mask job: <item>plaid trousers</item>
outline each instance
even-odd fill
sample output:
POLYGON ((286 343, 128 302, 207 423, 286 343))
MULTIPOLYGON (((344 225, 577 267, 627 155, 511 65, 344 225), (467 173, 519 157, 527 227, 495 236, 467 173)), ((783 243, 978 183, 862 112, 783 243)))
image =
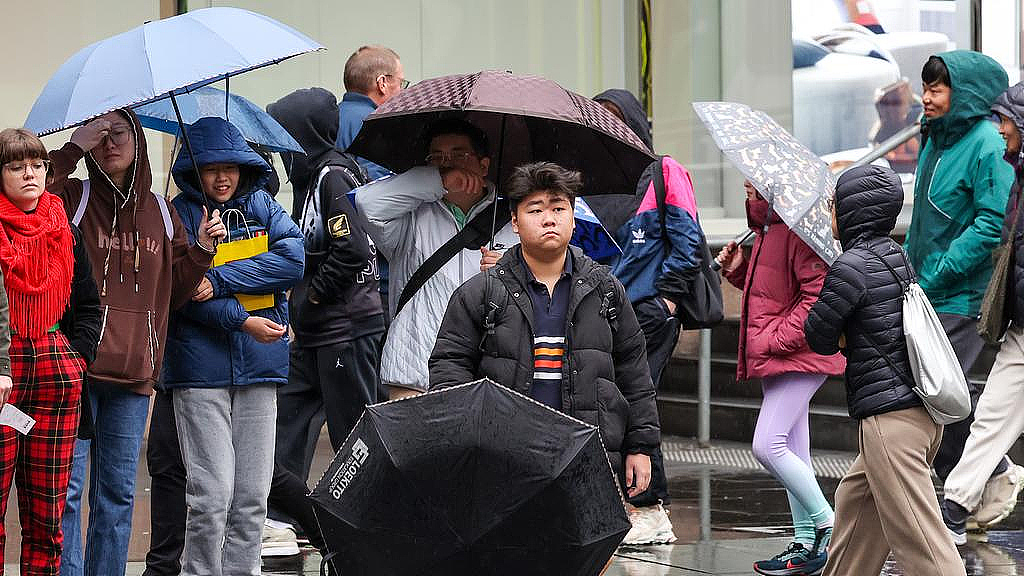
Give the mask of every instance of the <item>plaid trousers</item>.
POLYGON ((71 347, 63 334, 56 330, 32 341, 12 333, 10 351, 13 386, 8 402, 35 419, 36 423, 28 435, 22 435, 10 427, 0 425, 0 576, 3 572, 2 556, 6 538, 2 520, 6 515, 7 503, 12 481, 16 481, 22 538, 20 572, 23 576, 36 575, 55 576, 59 574, 63 537, 61 526, 78 425, 82 380, 85 369, 84 360, 71 347))

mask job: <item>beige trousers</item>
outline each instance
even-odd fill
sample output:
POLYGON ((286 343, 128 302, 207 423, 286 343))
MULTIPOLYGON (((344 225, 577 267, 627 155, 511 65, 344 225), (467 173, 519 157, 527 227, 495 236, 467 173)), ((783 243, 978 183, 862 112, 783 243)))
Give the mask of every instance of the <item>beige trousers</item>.
POLYGON ((838 486, 835 499, 835 526, 830 546, 828 562, 823 572, 824 576, 879 574, 891 550, 904 573, 920 576, 965 576, 965 567, 943 523, 930 475, 930 464, 941 441, 942 427, 934 423, 922 406, 869 417, 861 421, 859 436, 860 453, 838 486))
POLYGON ((1011 327, 1001 345, 986 384, 985 389, 978 401, 974 419, 960 461, 945 480, 944 493, 945 497, 959 504, 972 513, 979 506, 985 485, 1004 454, 1009 450, 1024 430, 1024 331, 1019 327, 1011 327))

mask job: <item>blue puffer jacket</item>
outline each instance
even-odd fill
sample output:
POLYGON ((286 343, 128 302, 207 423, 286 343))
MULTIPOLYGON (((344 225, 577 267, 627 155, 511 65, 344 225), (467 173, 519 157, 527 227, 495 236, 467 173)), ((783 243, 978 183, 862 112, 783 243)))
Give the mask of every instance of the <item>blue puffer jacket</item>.
MULTIPOLYGON (((246 238, 246 225, 250 234, 268 234, 269 252, 212 268, 206 274, 214 288, 214 297, 206 302, 191 301, 171 315, 168 333, 163 385, 167 388, 199 387, 211 388, 263 383, 285 384, 288 373, 288 336, 270 344, 261 344, 240 329, 250 315, 263 316, 283 325, 289 324, 285 291, 302 279, 304 254, 301 232, 296 225, 263 188, 271 173, 269 166, 250 148, 236 128, 219 118, 202 118, 189 129, 190 144, 200 166, 217 163, 239 164, 240 180, 236 194, 224 204, 211 203, 211 209, 238 209, 244 214, 245 222, 231 222, 231 239, 246 238), (275 306, 248 313, 235 297, 234 293, 275 295, 275 306)), ((171 169, 175 182, 183 192, 172 201, 193 244, 205 204, 188 152, 183 149, 171 169)))

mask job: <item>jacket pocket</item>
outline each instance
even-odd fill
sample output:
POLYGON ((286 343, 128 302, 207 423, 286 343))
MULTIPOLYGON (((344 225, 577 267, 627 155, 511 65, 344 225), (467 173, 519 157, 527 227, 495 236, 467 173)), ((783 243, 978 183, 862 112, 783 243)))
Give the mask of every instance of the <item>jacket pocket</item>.
POLYGON ((621 392, 615 384, 609 380, 599 377, 594 380, 597 386, 598 406, 598 415, 599 427, 606 450, 613 451, 619 451, 623 443, 624 437, 629 424, 629 406, 621 392))
POLYGON ((155 314, 151 311, 134 311, 107 305, 103 309, 101 328, 96 357, 89 371, 92 375, 101 379, 125 383, 140 383, 153 378, 156 368, 156 359, 159 349, 159 343, 156 335, 155 314))

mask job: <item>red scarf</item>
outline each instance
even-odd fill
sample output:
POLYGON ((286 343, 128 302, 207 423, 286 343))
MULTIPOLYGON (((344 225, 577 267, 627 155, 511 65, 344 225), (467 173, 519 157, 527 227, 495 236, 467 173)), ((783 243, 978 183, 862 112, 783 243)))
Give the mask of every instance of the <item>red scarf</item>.
POLYGON ((62 202, 58 197, 44 191, 34 212, 29 214, 14 206, 4 194, 0 194, 0 264, 8 297, 11 327, 22 337, 36 338, 44 334, 59 321, 69 303, 73 273, 73 239, 62 202))

